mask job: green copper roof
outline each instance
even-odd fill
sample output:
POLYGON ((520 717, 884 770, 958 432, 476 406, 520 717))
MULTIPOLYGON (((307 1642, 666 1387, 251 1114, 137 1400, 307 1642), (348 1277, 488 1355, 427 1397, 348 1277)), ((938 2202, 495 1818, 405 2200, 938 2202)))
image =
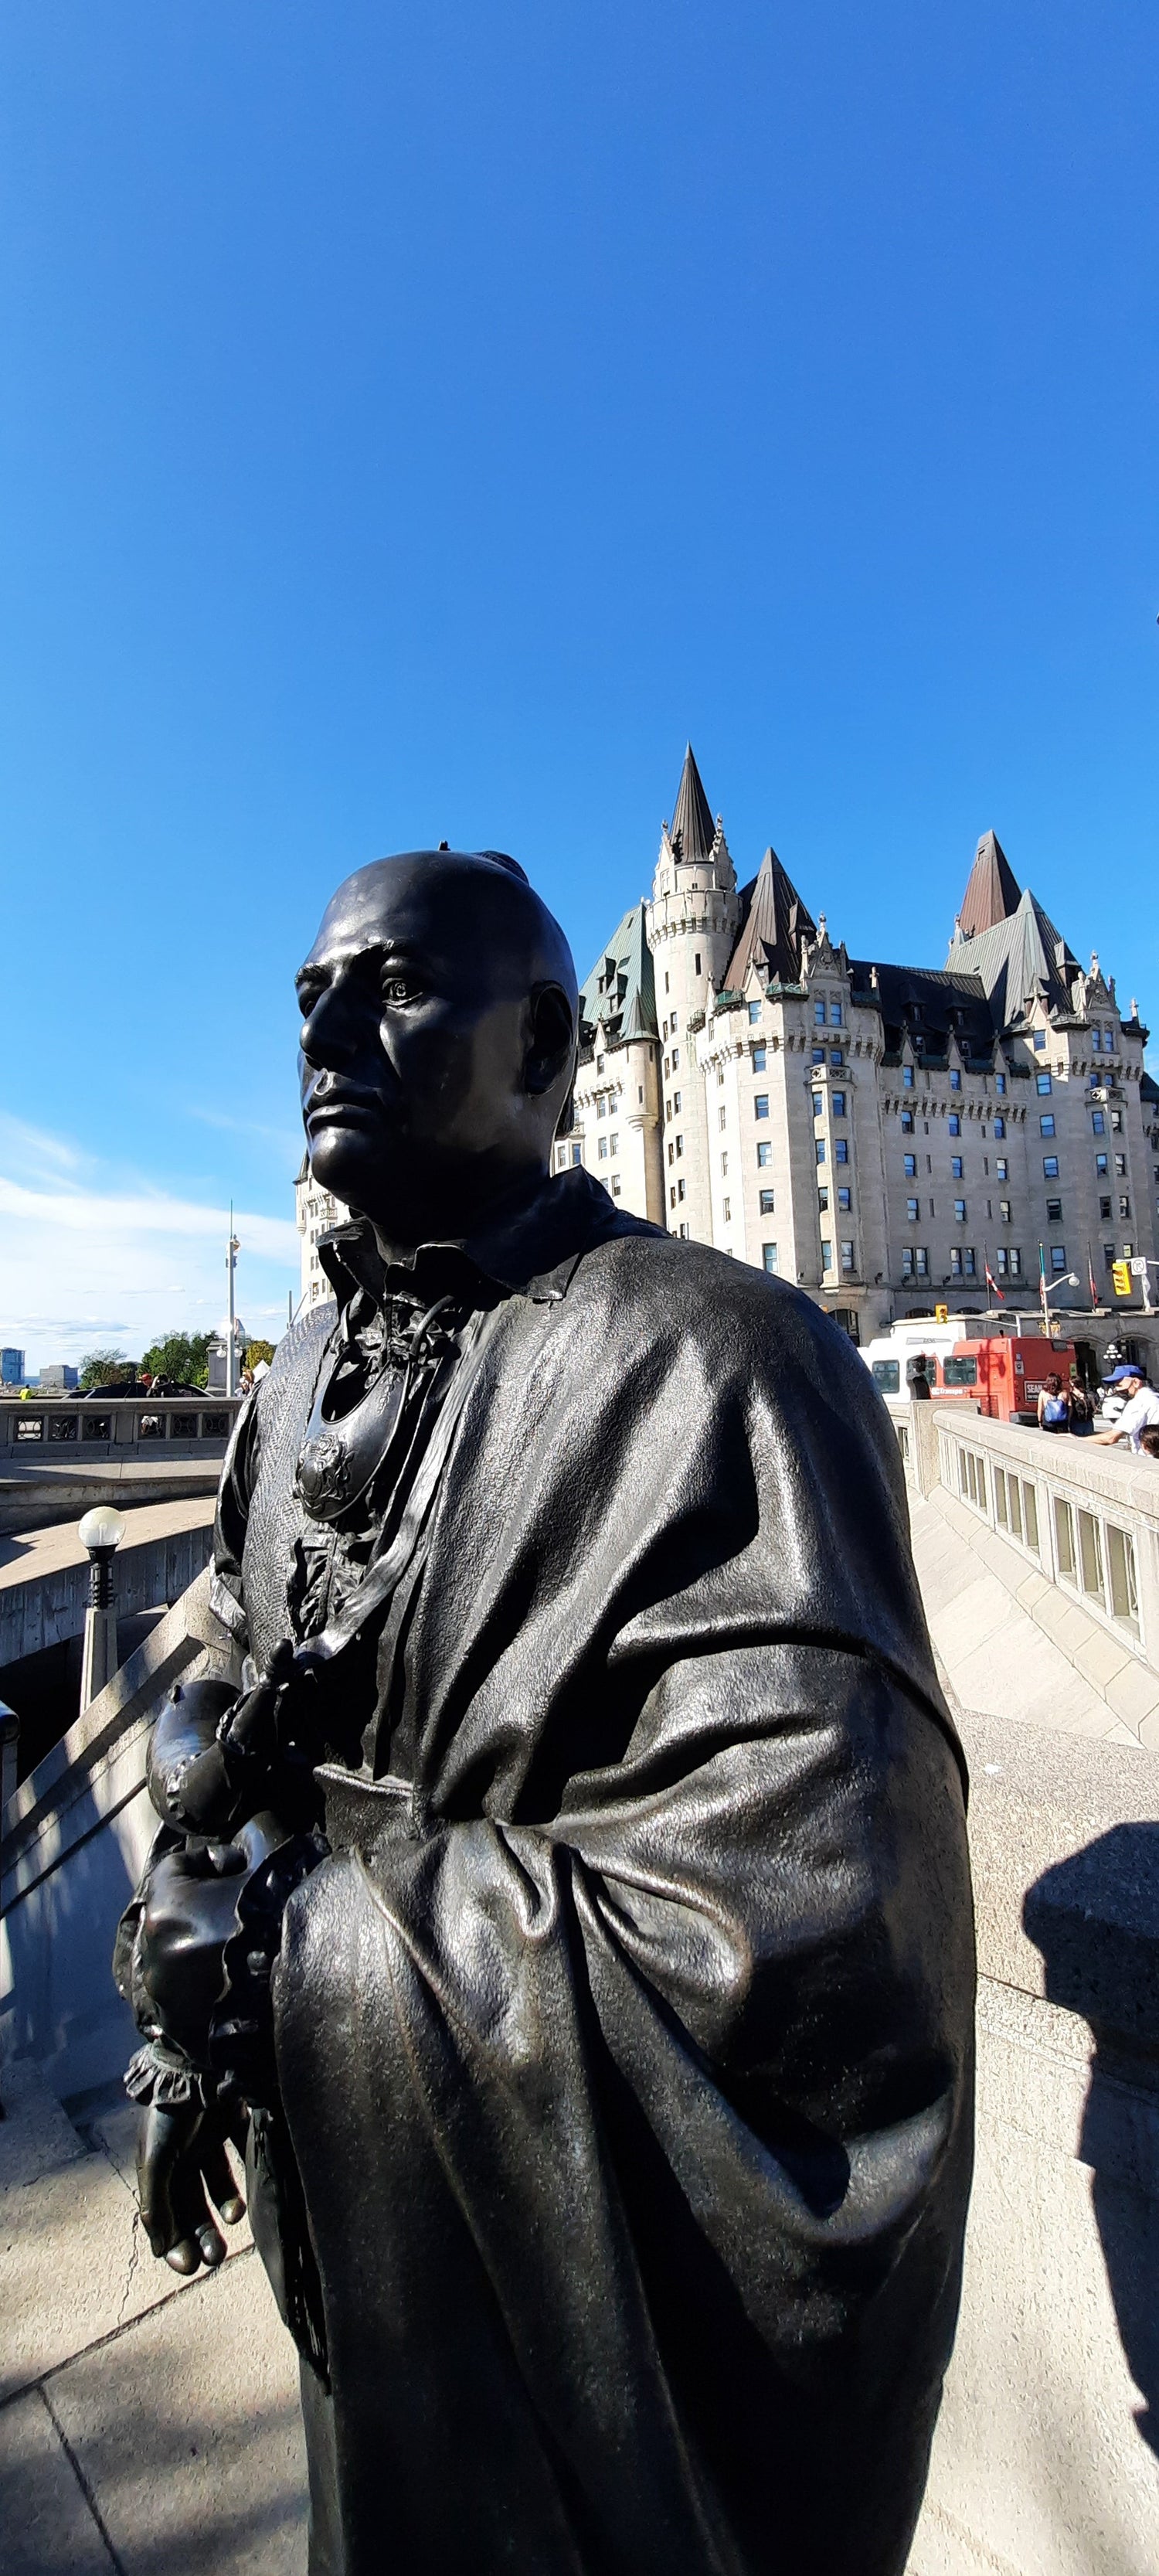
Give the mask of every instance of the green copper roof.
POLYGON ((644 930, 644 907, 640 903, 626 914, 582 985, 580 995, 580 1019, 592 1029, 601 1028, 610 1042, 625 1042, 633 1037, 651 1040, 658 1038, 653 961, 644 930))

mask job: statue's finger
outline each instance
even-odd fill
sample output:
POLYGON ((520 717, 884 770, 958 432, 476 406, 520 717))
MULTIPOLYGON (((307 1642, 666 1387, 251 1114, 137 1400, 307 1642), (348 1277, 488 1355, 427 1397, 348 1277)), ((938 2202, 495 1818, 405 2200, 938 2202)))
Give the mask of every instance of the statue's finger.
MULTIPOLYGON (((198 2243, 193 2238, 183 2237, 173 2244, 165 2251, 164 2258, 169 2267, 179 2274, 186 2277, 192 2275, 199 2267, 201 2256, 198 2243)), ((159 2253, 160 2249, 154 2245, 154 2251, 159 2253)))
POLYGON ((208 2194, 226 2224, 234 2225, 245 2215, 245 2204, 239 2193, 224 2146, 216 2143, 205 2148, 202 2155, 202 2173, 208 2194))

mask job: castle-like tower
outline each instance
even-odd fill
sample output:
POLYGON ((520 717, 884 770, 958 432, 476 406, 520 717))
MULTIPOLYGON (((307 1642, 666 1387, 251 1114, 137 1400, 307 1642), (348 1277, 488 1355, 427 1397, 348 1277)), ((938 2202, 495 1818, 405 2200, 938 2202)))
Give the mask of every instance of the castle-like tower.
POLYGON ((720 816, 714 822, 692 750, 688 745, 671 824, 663 824, 651 902, 644 907, 644 932, 653 958, 655 1002, 659 1028, 663 1106, 663 1219, 673 1233, 709 1241, 713 1239, 708 1114, 703 1081, 697 1074, 695 1040, 722 986, 741 922, 735 874, 720 816))

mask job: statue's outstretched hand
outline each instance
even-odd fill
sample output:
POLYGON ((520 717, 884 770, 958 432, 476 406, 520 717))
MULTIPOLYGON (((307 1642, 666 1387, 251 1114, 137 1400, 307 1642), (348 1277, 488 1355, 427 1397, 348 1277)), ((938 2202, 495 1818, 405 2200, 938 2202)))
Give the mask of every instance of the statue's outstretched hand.
POLYGON ((137 2149, 138 2190, 141 2216, 153 2254, 183 2276, 192 2275, 202 2263, 211 2270, 223 2261, 227 2247, 211 2212, 211 2201, 225 2224, 234 2225, 244 2216, 244 2205, 226 2153, 226 2138, 234 2133, 228 2116, 221 2108, 205 2109, 198 2100, 170 2107, 151 2104, 141 2112, 137 2149))

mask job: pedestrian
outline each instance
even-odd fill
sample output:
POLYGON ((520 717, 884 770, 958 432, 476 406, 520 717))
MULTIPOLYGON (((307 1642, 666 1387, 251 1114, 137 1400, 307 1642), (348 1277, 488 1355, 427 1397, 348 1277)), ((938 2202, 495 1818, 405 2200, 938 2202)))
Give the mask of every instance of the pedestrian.
POLYGON ((1114 1368, 1103 1384, 1120 1391, 1125 1399, 1124 1408, 1113 1426, 1093 1435, 1099 1445, 1112 1445, 1125 1439, 1136 1452, 1140 1449, 1142 1432, 1146 1427, 1159 1424, 1159 1394, 1148 1386, 1143 1368, 1135 1362, 1125 1362, 1114 1368))
POLYGON ((1065 1433, 1070 1426, 1072 1399, 1069 1388, 1064 1390, 1059 1373, 1049 1373, 1037 1398, 1037 1415, 1039 1427, 1050 1433, 1058 1434, 1065 1433))
POLYGON ((1140 1452, 1146 1454, 1152 1459, 1159 1463, 1159 1424, 1147 1424, 1140 1433, 1139 1446, 1140 1452))
POLYGON ((926 1373, 929 1363, 926 1354, 919 1353, 914 1357, 908 1373, 909 1377, 911 1400, 931 1400, 931 1387, 926 1373))
POLYGON ((1070 1378, 1070 1430, 1073 1436, 1088 1437, 1092 1432, 1094 1407, 1091 1395, 1076 1369, 1072 1367, 1070 1378))

